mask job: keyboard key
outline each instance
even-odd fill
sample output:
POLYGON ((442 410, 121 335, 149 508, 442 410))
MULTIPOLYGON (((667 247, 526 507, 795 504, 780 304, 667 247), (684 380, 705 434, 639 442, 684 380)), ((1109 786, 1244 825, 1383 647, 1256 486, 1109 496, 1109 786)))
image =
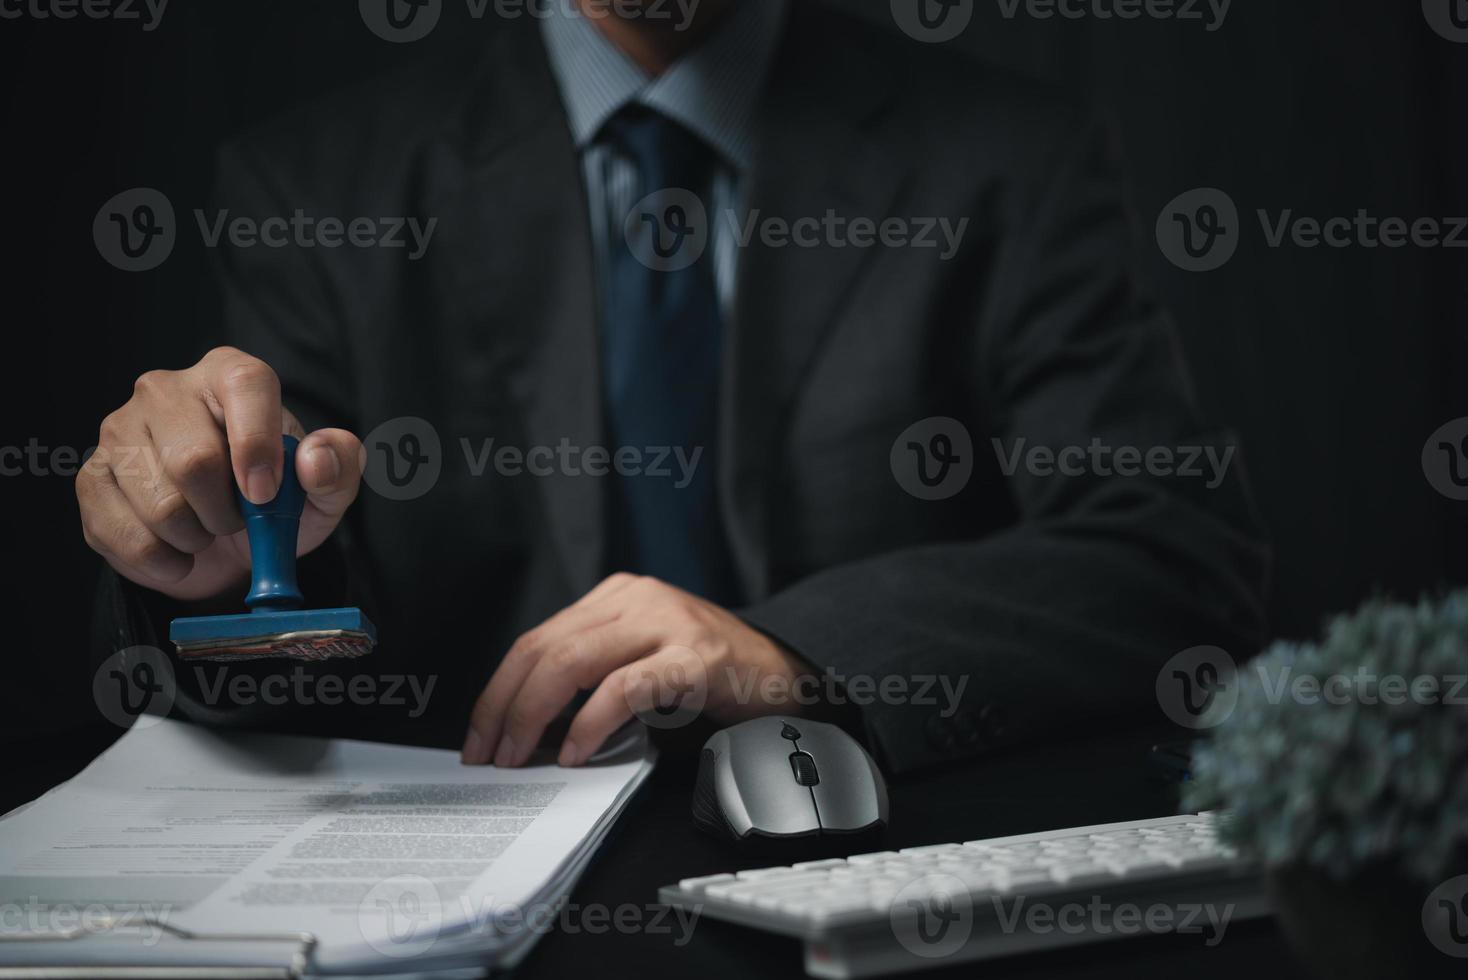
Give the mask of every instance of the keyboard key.
POLYGON ((1172 866, 1162 861, 1150 856, 1132 854, 1099 858, 1099 862, 1121 877, 1136 878, 1165 873, 1171 870, 1172 866))
POLYGON ((1165 863, 1171 868, 1175 870, 1181 867, 1183 863, 1183 859, 1182 855, 1172 850, 1154 849, 1148 849, 1142 852, 1148 856, 1165 863))
POLYGON ((821 894, 818 890, 809 886, 800 886, 791 888, 773 889, 762 892, 755 897, 752 904, 756 908, 766 910, 774 910, 788 903, 799 903, 812 900, 816 895, 821 894))
POLYGON ((784 877, 793 874, 801 873, 790 867, 784 866, 777 866, 739 871, 736 876, 742 880, 753 880, 784 877))
POLYGON ((1062 885, 1073 888, 1085 888, 1097 884, 1117 881, 1117 877, 1114 872, 1102 865, 1093 864, 1078 864, 1059 866, 1050 869, 1050 874, 1053 880, 1062 885))
POLYGON ((680 889, 695 895, 701 894, 710 884, 733 882, 736 877, 732 874, 725 873, 684 879, 679 882, 680 889))
POLYGON ((737 881, 719 883, 708 886, 704 891, 705 896, 711 899, 734 901, 739 901, 741 896, 747 896, 752 900, 753 896, 758 894, 762 890, 754 883, 737 881))
POLYGON ((1051 885, 1053 881, 1048 871, 1038 869, 1019 874, 1007 873, 999 875, 996 879, 996 890, 1007 894, 1018 892, 1022 893, 1036 885, 1051 885))

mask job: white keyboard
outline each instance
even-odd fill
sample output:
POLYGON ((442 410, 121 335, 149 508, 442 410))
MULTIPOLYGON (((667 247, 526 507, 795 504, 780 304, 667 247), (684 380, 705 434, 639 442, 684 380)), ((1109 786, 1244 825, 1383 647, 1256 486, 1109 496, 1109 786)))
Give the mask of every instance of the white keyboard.
POLYGON ((807 972, 814 977, 861 977, 1134 935, 1174 932, 1198 936, 1199 945, 1217 945, 1232 922, 1269 913, 1257 869, 1217 839, 1219 814, 1202 813, 864 854, 687 879, 659 891, 661 901, 719 919, 804 939, 807 972))

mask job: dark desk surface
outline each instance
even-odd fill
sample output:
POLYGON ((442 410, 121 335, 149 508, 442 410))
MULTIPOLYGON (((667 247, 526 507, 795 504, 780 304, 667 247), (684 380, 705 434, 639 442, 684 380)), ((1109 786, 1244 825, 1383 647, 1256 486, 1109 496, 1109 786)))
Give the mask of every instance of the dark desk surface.
MULTIPOLYGON (((1101 736, 1044 746, 964 767, 907 778, 892 784, 892 823, 885 846, 894 848, 1157 816, 1176 812, 1176 789, 1152 780, 1145 756, 1149 745, 1168 734, 1144 731, 1101 736)), ((683 946, 675 923, 665 931, 550 932, 516 972, 516 977, 693 978, 803 976, 800 943, 700 918, 683 946)), ((745 855, 695 831, 688 812, 694 760, 677 756, 662 761, 570 898, 578 906, 635 906, 646 923, 658 888, 682 878, 772 863, 745 855)), ((993 961, 981 968, 986 977, 1138 978, 1152 976, 1229 977, 1293 966, 1281 936, 1270 921, 1231 923, 1222 943, 1210 948, 1202 935, 1133 938, 993 961)), ((27 801, 78 771, 117 736, 117 730, 93 729, 62 737, 12 744, 0 793, 0 813, 27 801)), ((979 968, 971 964, 917 973, 923 977, 976 977, 979 968)))

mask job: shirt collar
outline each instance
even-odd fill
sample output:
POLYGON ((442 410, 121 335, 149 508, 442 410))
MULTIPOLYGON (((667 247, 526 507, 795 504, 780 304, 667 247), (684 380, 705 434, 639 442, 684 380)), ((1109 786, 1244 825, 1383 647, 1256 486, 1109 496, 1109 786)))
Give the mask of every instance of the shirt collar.
POLYGON ((736 0, 712 34, 656 78, 650 78, 607 39, 570 0, 552 5, 552 12, 542 20, 542 34, 578 150, 591 146, 605 122, 626 105, 636 103, 654 109, 682 124, 717 150, 729 165, 742 172, 748 169, 752 150, 752 121, 755 105, 784 23, 786 0, 736 0))

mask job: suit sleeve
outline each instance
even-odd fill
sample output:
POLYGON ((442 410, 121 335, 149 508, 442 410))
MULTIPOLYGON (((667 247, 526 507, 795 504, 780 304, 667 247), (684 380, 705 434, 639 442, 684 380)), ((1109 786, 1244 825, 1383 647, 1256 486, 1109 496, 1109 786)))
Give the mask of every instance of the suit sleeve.
POLYGON ((1117 475, 1112 458, 1072 476, 1019 466, 1006 478, 1020 521, 997 535, 893 552, 818 572, 742 612, 747 621, 839 677, 863 678, 859 725, 890 771, 903 772, 980 755, 1115 718, 1162 717, 1154 695, 1158 670, 1172 654, 1197 645, 1218 645, 1240 657, 1254 653, 1264 636, 1263 598, 1268 558, 1232 436, 1202 425, 1168 318, 1137 287, 1127 208, 1101 132, 1064 132, 1030 192, 1019 196, 989 281, 997 284, 973 311, 969 371, 975 401, 988 405, 991 430, 972 432, 976 452, 1024 447, 1199 447, 1201 459, 1228 459, 1221 483, 1145 465, 1138 475, 1117 475), (883 697, 879 684, 886 676, 904 679, 907 692, 883 697))

